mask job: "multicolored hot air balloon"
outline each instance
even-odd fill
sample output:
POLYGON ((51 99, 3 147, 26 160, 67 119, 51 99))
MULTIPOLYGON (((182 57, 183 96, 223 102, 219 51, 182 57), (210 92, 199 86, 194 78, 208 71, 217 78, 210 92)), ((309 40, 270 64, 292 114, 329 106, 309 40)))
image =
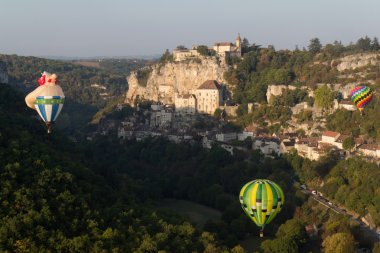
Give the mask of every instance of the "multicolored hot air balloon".
POLYGON ((353 103, 356 105, 360 112, 362 112, 363 108, 371 101, 373 97, 373 93, 371 89, 367 86, 357 86, 350 92, 350 96, 353 103))
POLYGON ((64 103, 65 97, 61 87, 57 83, 57 75, 44 72, 38 82, 40 86, 26 96, 25 100, 28 107, 36 110, 45 123, 48 129, 48 133, 51 133, 52 123, 56 120, 62 109, 64 103))
POLYGON ((260 227, 260 237, 263 237, 263 230, 266 225, 273 220, 273 219, 281 209, 283 205, 284 201, 284 195, 282 189, 275 183, 269 180, 265 179, 258 179, 250 182, 244 185, 240 192, 239 198, 241 204, 244 211, 256 225, 260 227))

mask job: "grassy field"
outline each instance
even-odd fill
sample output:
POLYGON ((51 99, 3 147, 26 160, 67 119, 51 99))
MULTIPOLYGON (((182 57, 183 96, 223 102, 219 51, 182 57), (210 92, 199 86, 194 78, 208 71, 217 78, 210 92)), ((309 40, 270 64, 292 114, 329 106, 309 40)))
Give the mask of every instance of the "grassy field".
POLYGON ((188 217, 191 221, 197 224, 198 226, 203 227, 203 226, 207 220, 218 220, 221 216, 221 212, 215 209, 210 208, 190 201, 182 200, 170 199, 166 199, 157 204, 159 204, 159 209, 174 211, 181 215, 188 217))

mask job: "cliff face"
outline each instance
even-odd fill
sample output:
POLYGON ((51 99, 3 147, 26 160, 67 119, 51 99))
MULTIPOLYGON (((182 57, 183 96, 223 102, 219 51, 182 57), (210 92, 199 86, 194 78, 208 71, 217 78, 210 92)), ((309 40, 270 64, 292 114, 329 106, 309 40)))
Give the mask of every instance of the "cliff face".
POLYGON ((338 59, 338 61, 334 61, 333 60, 332 65, 334 65, 334 62, 339 63, 336 66, 338 71, 342 71, 347 70, 354 69, 367 66, 369 65, 378 66, 380 65, 380 54, 378 53, 362 53, 364 54, 359 54, 351 55, 338 59))
POLYGON ((147 79, 143 80, 139 76, 138 72, 132 72, 128 79, 129 89, 126 98, 126 102, 132 105, 137 97, 165 103, 173 103, 174 99, 174 93, 177 92, 180 94, 187 94, 199 87, 204 82, 207 80, 215 80, 221 84, 227 84, 223 77, 223 73, 227 70, 227 67, 219 63, 215 58, 203 57, 203 58, 178 62, 170 62, 163 65, 156 64, 156 65, 150 67, 151 69, 148 73, 147 79))
POLYGON ((296 88, 295 86, 289 85, 268 85, 266 96, 267 98, 267 102, 269 103, 271 96, 278 96, 282 95, 283 91, 288 89, 291 90, 295 90, 296 88))
POLYGON ((8 82, 8 77, 6 65, 4 62, 0 61, 0 84, 7 84, 8 82))

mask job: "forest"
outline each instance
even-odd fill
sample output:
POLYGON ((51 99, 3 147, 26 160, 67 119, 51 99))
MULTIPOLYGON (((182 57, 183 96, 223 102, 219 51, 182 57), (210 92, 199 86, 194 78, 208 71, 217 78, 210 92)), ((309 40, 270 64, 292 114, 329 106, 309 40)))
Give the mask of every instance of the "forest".
POLYGON ((57 73, 59 83, 65 92, 66 98, 65 109, 60 116, 58 120, 60 128, 68 133, 73 134, 87 125, 98 111, 106 106, 109 101, 113 101, 124 95, 128 88, 126 77, 132 69, 139 67, 147 61, 139 61, 136 63, 133 61, 124 61, 120 62, 116 61, 106 60, 101 64, 102 69, 82 66, 65 61, 51 60, 34 57, 26 57, 14 55, 0 55, 0 60, 6 63, 9 77, 9 81, 13 86, 17 87, 26 92, 35 89, 38 85, 37 80, 43 71, 53 73, 57 73), (93 86, 93 84, 103 86, 104 90, 93 86), (119 72, 125 70, 124 74, 119 72))
MULTIPOLYGON (((294 179, 312 183, 317 180, 340 181, 341 169, 345 162, 328 160, 312 163, 297 156, 272 159, 266 158, 253 150, 251 154, 237 153, 233 156, 217 146, 208 152, 197 145, 175 144, 161 138, 138 142, 134 141, 122 142, 114 136, 100 137, 91 142, 74 143, 59 131, 47 137, 41 122, 31 112, 24 108, 22 94, 8 85, 1 85, 0 91, 0 182, 2 186, 0 190, 0 250, 6 252, 45 252, 49 251, 70 252, 159 252, 245 252, 239 243, 249 236, 258 236, 258 230, 241 209, 238 199, 238 194, 243 184, 254 178, 267 178, 279 183, 285 194, 285 207, 266 229, 266 238, 260 242, 256 252, 300 252, 317 249, 322 247, 307 236, 304 227, 308 224, 315 223, 321 225, 327 222, 335 225, 323 232, 323 244, 326 249, 335 245, 337 230, 340 236, 348 237, 347 243, 355 249, 358 245, 355 232, 356 227, 340 216, 334 215, 325 209, 316 211, 314 206, 300 190, 294 179), (160 202, 168 198, 192 201, 220 211, 221 218, 207 221, 201 228, 178 213, 157 208, 160 202)), ((353 192, 363 191, 366 187, 359 177, 341 181, 340 186, 353 192)), ((374 215, 378 214, 378 203, 373 201, 373 208, 369 203, 378 190, 368 190, 368 197, 361 200, 360 207, 367 206, 374 215)), ((337 190, 335 195, 334 183, 326 183, 322 190, 340 202, 345 190, 337 190)), ((378 178, 378 168, 371 164, 366 172, 368 178, 378 178)), ((342 199, 349 207, 358 201, 354 192, 352 197, 342 199)), ((352 172, 347 171, 346 179, 358 169, 354 161, 349 160, 352 172)), ((363 169, 367 168, 366 164, 358 161, 363 169)), ((369 242, 368 247, 374 246, 369 242)))
MULTIPOLYGON (((310 161, 293 153, 272 159, 252 150, 246 153, 235 150, 234 155, 216 146, 206 151, 198 144, 175 144, 164 138, 152 138, 141 141, 122 141, 114 135, 96 137, 91 142, 81 138, 73 139, 67 136, 84 137, 77 132, 91 130, 88 123, 98 124, 102 117, 123 117, 122 112, 113 112, 113 108, 120 102, 127 88, 125 70, 130 71, 135 65, 127 66, 123 63, 107 62, 99 69, 74 65, 70 63, 37 58, 0 55, 0 60, 7 63, 11 85, 0 85, 0 241, 0 251, 5 252, 237 252, 245 252, 243 248, 244 241, 254 239, 253 252, 339 252, 354 252, 361 247, 372 248, 374 252, 380 252, 380 244, 370 240, 361 233, 359 224, 342 215, 338 215, 319 205, 300 190, 300 184, 306 184, 321 192, 334 202, 360 215, 369 215, 376 225, 380 226, 379 166, 359 156, 345 160, 338 160, 330 154, 317 161, 310 161), (258 239, 258 227, 244 214, 238 199, 239 190, 247 182, 256 178, 267 178, 278 183, 285 193, 285 204, 282 211, 265 229, 265 239, 258 239), (36 81, 43 70, 60 73, 59 79, 68 98, 53 135, 46 135, 43 124, 32 110, 25 108, 23 91, 36 87, 36 81), (180 200, 210 208, 221 215, 200 224, 174 210, 159 208, 168 200, 180 200), (106 87, 109 96, 101 98, 99 90, 90 86, 95 83, 106 87), (318 228, 317 236, 308 235, 305 228, 310 226, 318 228)), ((292 116, 289 107, 299 102, 318 103, 307 96, 302 86, 312 87, 316 82, 335 82, 336 74, 333 68, 322 64, 310 65, 314 61, 330 60, 350 53, 380 51, 377 40, 364 37, 355 44, 343 46, 339 41, 323 46, 315 39, 311 40, 308 50, 276 51, 273 47, 263 48, 244 40, 244 60, 229 59, 237 66, 224 75, 228 81, 236 85, 233 100, 240 105, 237 122, 242 126, 255 122, 265 125, 264 118, 284 124, 292 116), (291 84, 299 88, 288 92, 266 104, 266 85, 273 84, 291 84), (246 111, 248 102, 259 102, 263 105, 252 113, 246 111)), ((358 112, 339 110, 327 117, 327 128, 357 137, 365 135, 378 142, 380 121, 377 116, 380 101, 376 98, 361 117, 358 112)), ((297 118, 300 122, 311 118, 306 112, 297 118)), ((374 79, 379 81, 379 71, 374 69, 374 79)), ((127 108, 126 114, 133 114, 133 108, 127 108)), ((276 130, 276 125, 270 127, 271 132, 276 130)))
MULTIPOLYGON (((236 87, 233 99, 236 103, 243 104, 250 102, 266 102, 265 93, 269 84, 291 84, 297 87, 304 86, 312 87, 317 83, 332 83, 337 81, 337 70, 331 66, 322 63, 323 62, 352 54, 358 53, 379 52, 380 48, 378 40, 376 37, 372 39, 366 36, 357 40, 357 42, 346 46, 338 41, 334 41, 323 46, 318 38, 311 39, 308 48, 289 50, 276 50, 273 45, 265 48, 255 44, 250 44, 247 38, 243 38, 242 47, 243 59, 232 58, 231 64, 236 64, 236 67, 225 73, 225 79, 236 87)), ((377 69, 377 76, 373 79, 380 78, 380 77, 377 69)))

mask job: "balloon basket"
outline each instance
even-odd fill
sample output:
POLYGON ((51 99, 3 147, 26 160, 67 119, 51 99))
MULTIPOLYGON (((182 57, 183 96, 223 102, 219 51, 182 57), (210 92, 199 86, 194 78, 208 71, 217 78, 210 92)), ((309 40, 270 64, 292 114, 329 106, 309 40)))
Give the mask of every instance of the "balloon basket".
POLYGON ((50 123, 46 123, 47 128, 47 132, 49 135, 52 131, 52 124, 50 123))
POLYGON ((260 230, 260 238, 263 238, 264 236, 263 230, 260 230))

